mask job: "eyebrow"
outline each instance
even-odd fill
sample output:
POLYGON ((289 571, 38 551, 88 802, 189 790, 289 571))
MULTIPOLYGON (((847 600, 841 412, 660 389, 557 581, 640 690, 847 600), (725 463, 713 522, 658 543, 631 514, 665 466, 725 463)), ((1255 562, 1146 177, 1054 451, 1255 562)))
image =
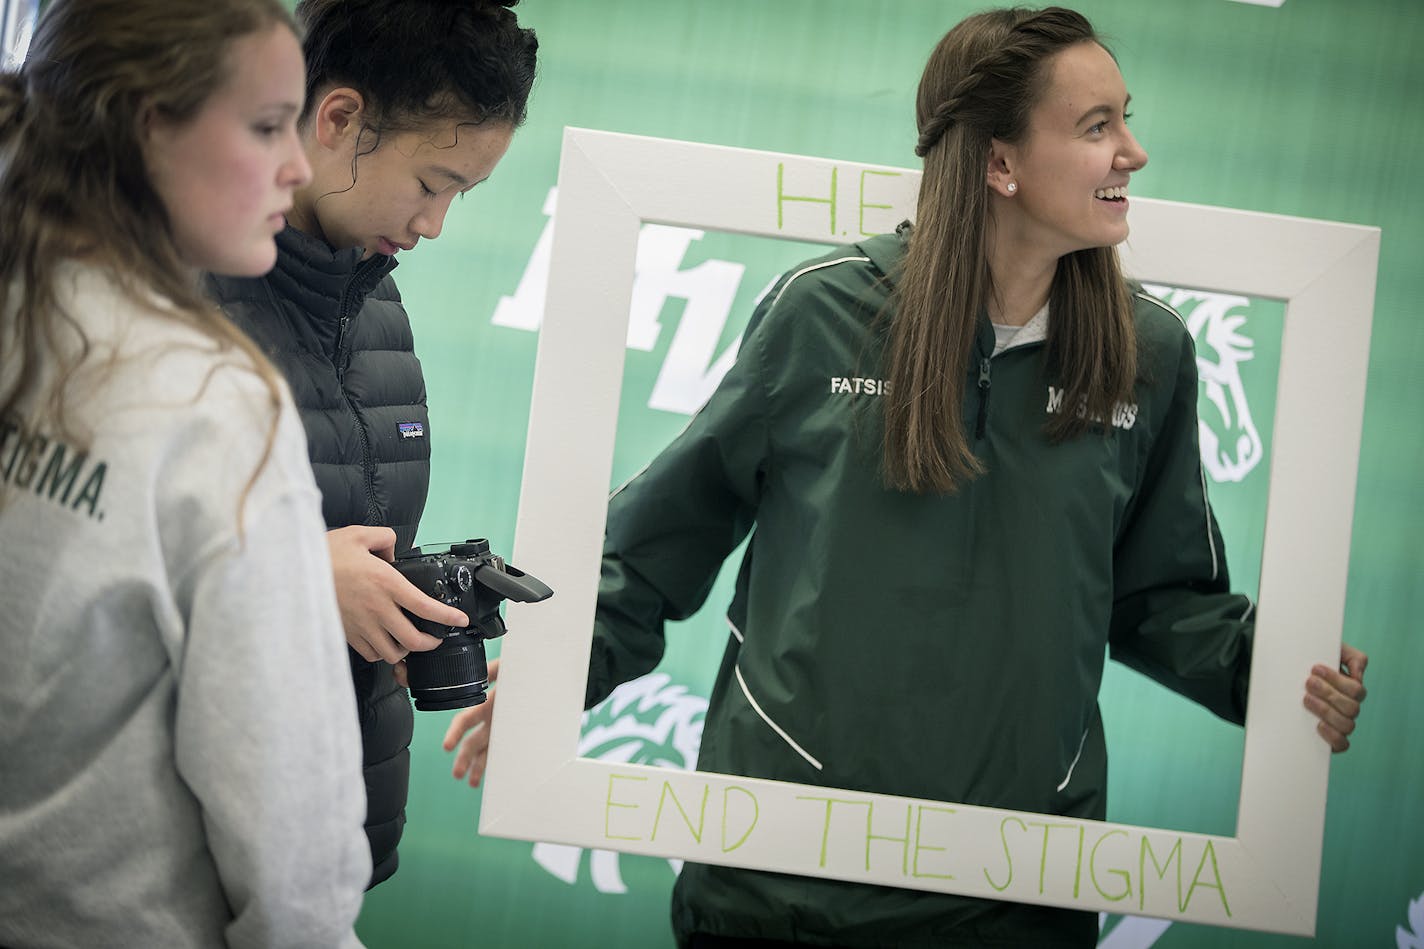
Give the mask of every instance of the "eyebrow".
MULTIPOLYGON (((1099 114, 1106 114, 1110 116, 1116 114, 1116 108, 1107 104, 1101 104, 1088 109, 1077 121, 1074 127, 1078 127, 1092 117, 1099 114)), ((1124 101, 1123 109, 1124 113, 1132 100, 1130 93, 1124 101)))
POLYGON ((483 181, 488 180, 489 176, 476 182, 472 182, 467 179, 455 171, 447 167, 438 165, 431 165, 430 169, 433 173, 442 176, 459 185, 462 190, 466 190, 483 181))

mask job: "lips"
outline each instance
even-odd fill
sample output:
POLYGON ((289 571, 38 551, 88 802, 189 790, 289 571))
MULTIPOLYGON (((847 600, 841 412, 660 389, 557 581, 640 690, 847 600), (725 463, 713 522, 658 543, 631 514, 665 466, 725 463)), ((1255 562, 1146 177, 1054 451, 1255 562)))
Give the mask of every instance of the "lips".
POLYGON ((416 241, 409 244, 403 244, 394 242, 384 237, 378 237, 376 241, 376 250, 383 255, 391 256, 401 251, 408 251, 412 249, 416 246, 416 241))

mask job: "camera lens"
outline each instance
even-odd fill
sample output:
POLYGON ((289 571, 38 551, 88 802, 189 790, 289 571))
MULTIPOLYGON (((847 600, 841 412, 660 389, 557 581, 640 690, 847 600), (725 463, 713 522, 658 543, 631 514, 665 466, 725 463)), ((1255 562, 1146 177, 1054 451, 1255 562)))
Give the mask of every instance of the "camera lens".
POLYGON ((483 643, 478 634, 456 635, 443 641, 440 646, 430 652, 410 653, 406 659, 410 691, 417 709, 423 711, 438 711, 462 708, 480 704, 485 701, 488 682, 488 669, 483 643))

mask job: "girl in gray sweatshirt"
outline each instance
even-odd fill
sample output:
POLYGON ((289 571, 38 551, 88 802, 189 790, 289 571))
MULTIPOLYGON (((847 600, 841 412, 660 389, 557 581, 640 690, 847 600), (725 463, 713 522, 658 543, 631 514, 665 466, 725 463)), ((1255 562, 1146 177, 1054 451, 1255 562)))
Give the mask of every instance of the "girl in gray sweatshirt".
POLYGON ((360 739, 318 497, 291 397, 266 360, 200 295, 199 270, 252 275, 270 269, 292 191, 311 175, 294 130, 303 94, 303 64, 291 23, 279 0, 212 0, 197 6, 163 0, 56 0, 47 7, 24 70, 0 76, 0 361, 0 842, 0 946, 350 946, 370 861, 364 834, 360 739))

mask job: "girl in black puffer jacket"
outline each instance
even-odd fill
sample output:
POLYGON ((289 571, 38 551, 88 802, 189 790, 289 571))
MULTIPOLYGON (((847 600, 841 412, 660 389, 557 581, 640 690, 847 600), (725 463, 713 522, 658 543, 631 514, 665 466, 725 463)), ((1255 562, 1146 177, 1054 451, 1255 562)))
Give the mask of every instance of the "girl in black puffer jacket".
POLYGON ((253 337, 283 372, 301 411, 327 526, 336 590, 347 637, 362 726, 373 886, 395 873, 407 794, 413 716, 400 665, 409 651, 434 649, 439 640, 417 631, 401 609, 442 624, 465 626, 464 614, 425 596, 390 566, 395 553, 412 545, 427 496, 430 454, 424 382, 405 311, 391 274, 398 254, 439 235, 452 201, 490 175, 522 121, 535 72, 537 41, 532 30, 521 28, 511 8, 518 0, 302 0, 295 13, 305 30, 306 101, 299 125, 314 178, 296 193, 274 271, 260 279, 212 278, 209 286, 230 317, 253 337))

